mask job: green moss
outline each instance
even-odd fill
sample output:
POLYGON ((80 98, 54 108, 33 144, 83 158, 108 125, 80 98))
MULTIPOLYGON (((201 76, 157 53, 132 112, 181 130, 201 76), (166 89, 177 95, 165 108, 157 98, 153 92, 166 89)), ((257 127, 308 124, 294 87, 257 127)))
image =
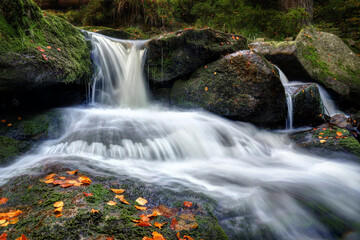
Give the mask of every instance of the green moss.
MULTIPOLYGON (((89 76, 91 72, 90 50, 87 45, 81 32, 68 23, 64 19, 48 14, 43 14, 39 8, 30 0, 16 0, 12 2, 7 0, 0 4, 0 9, 4 11, 4 15, 0 15, 0 62, 6 63, 17 62, 21 65, 27 62, 40 69, 53 69, 57 79, 67 83, 76 81, 85 76, 89 76), (38 48, 44 49, 43 54, 38 48), (48 45, 51 49, 47 49, 48 45)), ((10 77, 3 74, 4 78, 10 77)))
POLYGON ((12 138, 7 137, 3 136, 0 136, 0 164, 5 163, 9 158, 14 157, 20 153, 21 151, 21 142, 12 138))
POLYGON ((338 145, 339 143, 339 146, 356 155, 360 157, 360 144, 354 137, 350 137, 348 138, 340 139, 338 145))

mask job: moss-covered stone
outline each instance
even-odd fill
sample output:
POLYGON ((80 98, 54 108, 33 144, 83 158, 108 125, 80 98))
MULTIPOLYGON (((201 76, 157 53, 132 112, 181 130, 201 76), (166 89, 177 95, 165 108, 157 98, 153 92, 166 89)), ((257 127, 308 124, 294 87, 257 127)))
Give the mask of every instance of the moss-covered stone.
POLYGON ((233 35, 210 29, 194 30, 196 29, 185 29, 169 34, 163 35, 148 42, 147 47, 148 45, 147 59, 145 67, 150 83, 156 86, 171 86, 174 81, 175 80, 190 74, 203 65, 218 59, 223 55, 247 48, 247 39, 238 35, 233 35))
POLYGON ((325 152, 343 152, 350 153, 359 157, 360 160, 360 144, 355 138, 349 131, 350 130, 340 128, 331 124, 323 124, 318 127, 311 130, 304 132, 292 134, 292 138, 301 146, 310 149, 316 149, 325 152))
POLYGON ((21 142, 12 138, 7 137, 3 136, 0 136, 0 165, 1 165, 7 162, 9 159, 14 157, 20 154, 21 152, 21 142))
MULTIPOLYGON (((177 240, 176 232, 170 229, 171 219, 165 216, 158 216, 151 220, 152 227, 144 227, 136 226, 132 219, 138 219, 141 214, 150 214, 153 209, 164 203, 177 217, 186 212, 194 213, 198 228, 180 232, 181 236, 189 235, 196 239, 211 239, 228 240, 227 236, 222 229, 213 213, 216 203, 203 195, 187 191, 179 193, 153 185, 146 184, 129 179, 119 179, 112 177, 95 177, 87 174, 93 181, 90 186, 63 188, 38 181, 43 177, 30 176, 16 177, 0 188, 0 196, 10 199, 4 206, 5 211, 19 209, 24 212, 19 217, 19 222, 14 225, 10 225, 1 229, 9 234, 8 239, 15 239, 23 233, 30 239, 100 239, 113 236, 117 239, 141 239, 145 236, 151 236, 153 230, 163 234, 166 239, 177 240), (115 194, 109 188, 125 188, 125 197, 130 203, 129 205, 123 204, 114 198, 115 194), (135 200, 140 196, 146 198, 148 202, 146 211, 140 211, 135 208, 135 200), (55 218, 53 204, 57 201, 63 201, 64 205, 61 218, 55 218), (195 205, 189 209, 184 209, 182 202, 190 199, 195 205), (161 230, 154 227, 154 222, 168 222, 161 230), (110 200, 116 201, 118 205, 112 206, 105 204, 110 200), (86 197, 83 192, 94 193, 92 197, 86 197), (90 213, 91 209, 99 210, 99 213, 90 213)), ((72 177, 65 172, 59 171, 57 176, 72 177)))
POLYGON ((293 126, 316 126, 324 122, 325 118, 324 117, 324 108, 321 99, 320 93, 318 88, 316 84, 303 84, 299 85, 291 85, 286 87, 291 91, 292 95, 293 109, 293 126))
POLYGON ((44 13, 30 0, 5 0, 0 2, 0 91, 2 95, 10 96, 34 89, 46 89, 57 84, 80 84, 82 80, 89 78, 91 71, 90 48, 81 32, 68 23, 63 19, 53 15, 44 13))
POLYGON ((309 27, 302 30, 296 38, 296 54, 302 65, 310 75, 312 79, 318 82, 342 96, 352 101, 356 104, 359 104, 360 92, 360 58, 353 52, 349 48, 340 38, 332 34, 315 30, 314 28, 309 27))
POLYGON ((192 75, 189 80, 180 80, 175 83, 172 89, 171 96, 171 102, 177 106, 186 107, 199 107, 223 116, 262 125, 282 125, 285 123, 287 110, 285 96, 285 92, 275 68, 262 57, 251 51, 239 51, 201 68, 192 75))

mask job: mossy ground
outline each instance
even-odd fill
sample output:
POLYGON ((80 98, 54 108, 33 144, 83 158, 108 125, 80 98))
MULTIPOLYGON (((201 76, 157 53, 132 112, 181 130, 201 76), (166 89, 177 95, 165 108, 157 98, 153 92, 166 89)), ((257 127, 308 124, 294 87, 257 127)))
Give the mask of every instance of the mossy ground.
MULTIPOLYGON (((91 177, 93 183, 89 186, 63 188, 39 182, 45 176, 23 176, 10 180, 7 184, 0 188, 0 196, 8 198, 8 202, 0 207, 0 212, 6 212, 10 210, 20 209, 24 213, 19 216, 20 221, 14 225, 0 228, 0 232, 7 232, 10 239, 14 239, 24 234, 30 239, 100 239, 113 236, 117 239, 141 239, 145 236, 151 237, 153 230, 163 234, 166 239, 177 239, 176 232, 170 229, 171 219, 164 216, 157 216, 151 221, 152 227, 137 227, 131 219, 139 219, 139 215, 152 213, 151 209, 163 204, 175 211, 177 215, 190 212, 195 214, 196 221, 199 225, 194 229, 181 231, 180 235, 189 235, 196 239, 228 239, 212 212, 216 205, 214 201, 200 194, 196 194, 192 192, 176 193, 170 190, 143 184, 137 181, 126 179, 120 179, 109 177, 91 177), (115 194, 109 188, 125 188, 125 199, 129 200, 130 205, 123 204, 114 198, 115 194), (137 197, 145 197, 149 202, 147 211, 139 211, 134 207, 137 197), (53 204, 57 201, 64 201, 63 216, 55 219, 53 204), (185 208, 181 202, 190 200, 195 204, 189 209, 185 208), (169 222, 161 229, 154 227, 154 222, 169 222), (105 204, 110 200, 117 201, 117 205, 111 206, 105 204), (93 193, 93 196, 86 197, 83 192, 93 193), (90 213, 91 209, 99 210, 99 213, 90 213)), ((69 178, 67 173, 62 171, 57 174, 69 178)))
MULTIPOLYGON (((67 83, 76 81, 91 73, 90 49, 83 36, 80 31, 76 29, 64 19, 43 12, 30 0, 5 0, 0 3, 0 10, 3 14, 0 14, 0 62, 6 66, 15 63, 20 66, 27 63, 32 65, 36 68, 43 69, 50 69, 54 72, 56 77, 62 81, 67 83)), ((2 71, 3 78, 12 78, 9 76, 5 75, 6 71, 2 71)))
POLYGON ((360 157, 360 143, 351 134, 348 130, 336 127, 337 126, 329 126, 325 125, 306 132, 300 133, 293 135, 293 138, 302 146, 307 148, 311 148, 322 149, 326 151, 330 151, 345 152, 353 154, 360 157))

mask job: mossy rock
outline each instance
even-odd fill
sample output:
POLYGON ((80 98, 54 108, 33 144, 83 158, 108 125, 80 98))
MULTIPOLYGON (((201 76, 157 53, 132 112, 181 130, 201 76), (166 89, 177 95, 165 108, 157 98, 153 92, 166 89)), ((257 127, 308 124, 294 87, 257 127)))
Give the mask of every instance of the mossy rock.
POLYGON ((311 27, 307 27, 299 33, 296 39, 296 54, 300 62, 314 81, 319 83, 332 90, 341 96, 349 100, 358 105, 360 104, 358 100, 360 97, 360 59, 338 36, 324 32, 320 32, 311 27))
POLYGON ((181 107, 201 108, 228 118, 254 123, 258 125, 267 126, 284 125, 286 120, 287 112, 287 108, 284 88, 281 83, 276 68, 269 63, 259 55, 251 51, 247 50, 234 53, 210 64, 203 66, 192 75, 189 80, 180 80, 175 83, 172 89, 171 96, 171 103, 181 107))
POLYGON ((229 34, 211 29, 204 29, 200 30, 190 29, 186 29, 167 34, 153 39, 146 44, 148 48, 145 69, 151 84, 157 86, 171 86, 174 81, 175 80, 190 74, 203 65, 216 60, 226 54, 240 50, 247 49, 247 39, 241 36, 229 34))
MULTIPOLYGON (((220 226, 214 214, 216 210, 216 202, 204 195, 188 191, 182 192, 177 192, 154 185, 145 184, 137 180, 108 177, 97 177, 87 173, 79 172, 91 178, 92 182, 90 186, 64 188, 40 182, 45 176, 25 176, 13 178, 0 188, 0 195, 10 200, 2 206, 5 211, 18 209, 23 212, 19 217, 19 222, 14 225, 5 226, 2 230, 8 233, 8 239, 16 239, 23 233, 30 239, 101 239, 114 236, 115 239, 141 239, 145 236, 151 237, 153 231, 159 232, 168 240, 177 240, 176 232, 170 228, 170 223, 175 216, 180 221, 180 215, 186 213, 194 214, 197 227, 193 229, 180 231, 181 236, 188 235, 196 239, 211 239, 228 240, 227 236, 220 226), (152 226, 146 227, 136 226, 132 219, 138 219, 141 214, 149 214, 162 204, 176 214, 170 218, 165 216, 157 216, 150 220, 152 226), (124 195, 129 205, 122 203, 115 198, 115 194, 110 189, 113 188, 121 188, 125 189, 124 195), (133 205, 139 205, 134 201, 141 196, 149 201, 146 205, 148 209, 144 211, 137 210, 133 205), (63 201, 64 205, 61 218, 55 217, 53 204, 57 201, 63 201), (194 205, 190 208, 185 208, 182 202, 187 200, 192 201, 194 205), (154 222, 168 222, 160 229, 155 227, 154 222), (118 202, 115 206, 106 205, 109 200, 118 202), (85 197, 84 192, 93 194, 93 196, 85 197), (91 213, 91 209, 95 209, 99 213, 91 213)), ((77 179, 77 176, 71 176, 63 169, 55 172, 60 176, 77 179)))
POLYGON ((346 129, 340 128, 331 124, 323 124, 311 130, 303 132, 293 134, 292 137, 299 146, 309 149, 314 149, 321 153, 334 152, 343 152, 352 154, 359 157, 358 159, 360 162, 360 144, 352 134, 346 129))
MULTIPOLYGON (((5 0, 0 2, 0 92, 2 96, 0 100, 13 97, 35 89, 39 89, 45 94, 50 87, 57 86, 58 92, 64 90, 60 87, 77 90, 79 89, 73 86, 83 85, 85 80, 90 79, 92 68, 90 56, 90 47, 82 33, 77 29, 63 19, 50 14, 43 13, 32 0, 5 0)), ((32 100, 29 96, 24 102, 32 100)))
POLYGON ((21 154, 22 150, 23 147, 21 142, 15 139, 8 137, 4 136, 0 136, 0 166, 7 163, 12 159, 20 154, 21 154))
POLYGON ((325 122, 324 109, 323 102, 322 104, 320 93, 317 85, 313 83, 311 84, 291 85, 286 88, 290 88, 292 94, 293 110, 293 126, 316 126, 320 124, 325 122))

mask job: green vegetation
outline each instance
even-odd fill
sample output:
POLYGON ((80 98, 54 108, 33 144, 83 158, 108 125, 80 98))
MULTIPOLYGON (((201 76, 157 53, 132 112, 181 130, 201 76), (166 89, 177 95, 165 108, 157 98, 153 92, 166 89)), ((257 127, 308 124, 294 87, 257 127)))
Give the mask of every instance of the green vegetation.
POLYGON ((21 151, 21 145, 20 141, 14 139, 9 137, 1 136, 0 137, 0 164, 4 163, 7 160, 12 157, 14 157, 18 155, 21 151))
MULTIPOLYGON (((44 13, 30 0, 5 0, 0 2, 0 63, 10 64, 13 62, 24 62, 25 59, 39 68, 52 69, 56 72, 56 77, 65 82, 70 82, 77 81, 86 75, 90 75, 90 57, 89 48, 80 31, 76 29, 64 19, 48 14, 44 13)), ((4 72, 2 77, 8 78, 4 72)))

